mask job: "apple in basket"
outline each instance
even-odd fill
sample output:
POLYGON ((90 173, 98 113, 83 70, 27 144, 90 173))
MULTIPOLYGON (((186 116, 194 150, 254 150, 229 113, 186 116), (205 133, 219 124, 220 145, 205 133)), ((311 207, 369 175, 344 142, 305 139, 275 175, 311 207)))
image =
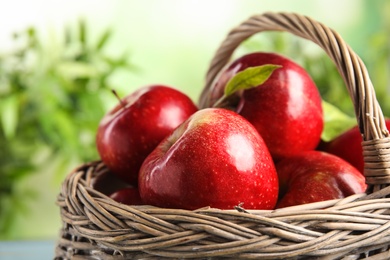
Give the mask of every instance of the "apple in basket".
POLYGON ((276 207, 278 208, 328 200, 343 198, 355 194, 365 192, 367 187, 364 176, 354 167, 344 160, 334 155, 328 153, 317 151, 306 151, 293 156, 283 159, 276 163, 276 168, 279 179, 280 191, 279 200, 276 207))
POLYGON ((116 191, 130 186, 131 185, 126 182, 125 182, 121 179, 120 179, 110 171, 106 170, 106 171, 101 172, 94 176, 91 180, 91 187, 97 191, 98 191, 108 196, 116 191))
POLYGON ((138 188, 130 186, 131 187, 126 187, 118 190, 114 192, 110 195, 110 198, 120 203, 126 204, 129 205, 142 205, 143 203, 140 197, 138 188))
MULTIPOLYGON (((321 150, 338 156, 342 158, 347 161, 358 169, 362 173, 364 173, 364 163, 362 145, 362 136, 359 130, 358 126, 355 126, 341 134, 329 142, 322 144, 321 150)), ((390 129, 390 119, 386 119, 385 122, 387 129, 390 129)))
POLYGON ((266 82, 260 86, 237 92, 217 107, 222 107, 231 108, 251 122, 259 132, 266 143, 272 156, 276 160, 286 156, 290 156, 305 150, 313 150, 319 143, 323 127, 323 112, 321 102, 321 97, 315 84, 307 72, 300 66, 291 60, 277 54, 271 53, 258 52, 245 55, 237 59, 233 62, 225 69, 221 73, 217 78, 215 83, 211 88, 210 92, 203 92, 200 101, 200 107, 206 107, 215 106, 215 103, 223 96, 224 88, 231 78, 238 73, 248 68, 268 64, 281 65, 279 69, 275 70, 266 82))
POLYGON ((139 89, 122 99, 119 104, 103 117, 100 123, 97 131, 96 140, 97 149, 102 160, 113 173, 130 184, 137 185, 138 175, 139 168, 146 157, 158 144, 158 143, 191 115, 198 110, 196 106, 188 96, 173 88, 161 85, 152 85, 139 89))
POLYGON ((188 209, 192 210, 207 206, 223 209, 232 209, 236 206, 241 204, 247 209, 273 209, 276 203, 278 195, 278 181, 274 164, 267 148, 261 137, 254 127, 243 117, 232 111, 220 108, 207 108, 198 111, 176 129, 156 147, 154 151, 145 159, 139 174, 139 189, 141 197, 144 203, 160 207, 188 209))

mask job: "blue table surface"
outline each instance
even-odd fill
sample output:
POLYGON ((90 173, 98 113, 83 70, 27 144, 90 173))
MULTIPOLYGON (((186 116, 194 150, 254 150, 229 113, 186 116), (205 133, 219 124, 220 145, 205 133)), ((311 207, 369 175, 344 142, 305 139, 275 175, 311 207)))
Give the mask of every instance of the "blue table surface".
POLYGON ((37 260, 54 259, 54 253, 56 241, 45 240, 43 241, 0 241, 0 260, 22 260, 26 259, 33 260, 37 260))

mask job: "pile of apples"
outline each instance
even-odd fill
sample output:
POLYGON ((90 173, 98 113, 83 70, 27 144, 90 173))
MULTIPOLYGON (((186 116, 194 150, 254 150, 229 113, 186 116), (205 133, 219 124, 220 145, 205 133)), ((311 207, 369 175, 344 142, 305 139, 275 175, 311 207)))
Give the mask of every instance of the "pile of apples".
POLYGON ((341 136, 328 143, 321 142, 324 120, 321 97, 317 88, 307 71, 290 59, 274 53, 255 52, 245 55, 232 62, 218 75, 210 89, 203 90, 198 106, 185 94, 169 86, 153 85, 141 88, 122 99, 101 121, 97 131, 96 142, 101 159, 110 171, 96 177, 92 183, 94 188, 103 192, 119 202, 131 205, 151 205, 159 207, 187 209, 192 210, 208 206, 223 209, 234 209, 237 205, 247 209, 272 209, 344 197, 366 191, 366 185, 362 167, 361 136, 357 128, 349 130, 355 137, 340 142, 341 136), (348 150, 354 154, 353 161, 348 161, 348 150))

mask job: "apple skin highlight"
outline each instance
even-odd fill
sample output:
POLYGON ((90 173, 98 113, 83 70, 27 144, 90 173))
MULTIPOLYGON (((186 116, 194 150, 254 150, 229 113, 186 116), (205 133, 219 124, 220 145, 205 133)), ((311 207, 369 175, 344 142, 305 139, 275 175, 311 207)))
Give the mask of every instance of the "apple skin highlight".
POLYGON ((317 151, 306 151, 294 156, 282 160, 276 163, 276 169, 279 177, 280 193, 277 208, 305 204, 309 203, 342 198, 355 194, 365 192, 367 187, 364 176, 354 167, 344 160, 334 155, 328 153, 317 151))
POLYGON ((139 190, 144 203, 167 208, 195 209, 208 206, 223 209, 232 209, 236 206, 241 205, 247 209, 273 209, 276 203, 278 195, 278 180, 273 161, 263 140, 254 127, 245 119, 236 113, 225 109, 209 108, 198 111, 180 126, 157 147, 145 160, 141 168, 139 176, 139 190))

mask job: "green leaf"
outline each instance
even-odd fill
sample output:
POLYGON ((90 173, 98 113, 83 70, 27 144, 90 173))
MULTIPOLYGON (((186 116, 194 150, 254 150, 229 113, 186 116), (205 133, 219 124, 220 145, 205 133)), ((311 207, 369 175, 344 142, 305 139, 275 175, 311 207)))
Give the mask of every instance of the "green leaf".
POLYGON ((18 100, 16 95, 11 95, 3 99, 1 106, 1 122, 4 133, 6 138, 9 139, 15 136, 16 129, 18 121, 18 100))
POLYGON ((226 85, 224 95, 227 97, 238 91, 252 88, 260 85, 264 83, 272 74, 274 70, 279 68, 282 66, 269 64, 255 67, 251 67, 237 73, 226 85))
POLYGON ((79 40, 83 47, 86 47, 86 40, 87 28, 86 23, 84 19, 80 19, 79 22, 79 40))
POLYGON ((322 103, 324 114, 324 129, 321 138, 325 141, 330 141, 342 133, 346 131, 356 125, 357 125, 356 119, 344 113, 335 106, 323 100, 322 103))
POLYGON ((101 36, 97 43, 96 48, 97 50, 101 50, 105 45, 109 39, 112 33, 112 31, 110 30, 106 30, 101 36))
POLYGON ((84 78, 89 78, 96 77, 98 74, 98 70, 92 64, 84 62, 70 61, 65 61, 61 63, 60 63, 57 68, 59 73, 64 77, 69 79, 84 78))
POLYGON ((71 29, 70 28, 66 26, 64 29, 64 45, 65 47, 69 46, 69 45, 72 41, 71 29))

